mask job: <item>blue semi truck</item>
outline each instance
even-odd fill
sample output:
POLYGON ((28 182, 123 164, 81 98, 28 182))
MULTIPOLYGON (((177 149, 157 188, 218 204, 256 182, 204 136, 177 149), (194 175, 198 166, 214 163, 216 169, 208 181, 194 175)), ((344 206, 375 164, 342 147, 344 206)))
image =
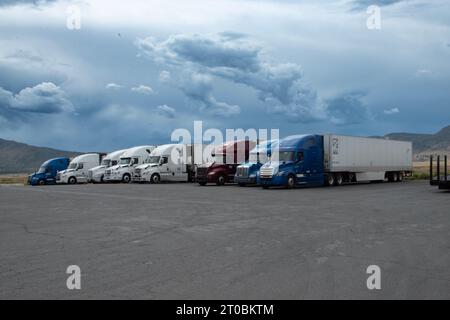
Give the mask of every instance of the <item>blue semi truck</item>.
POLYGON ((239 186, 254 185, 260 185, 259 176, 259 171, 262 165, 268 161, 271 155, 271 149, 275 147, 279 140, 268 140, 260 143, 252 150, 250 151, 249 160, 245 162, 238 166, 234 180, 239 186))
POLYGON ((70 159, 66 157, 62 157, 60 158, 56 158, 48 160, 42 164, 38 171, 28 176, 28 183, 31 185, 35 185, 56 184, 56 178, 58 171, 62 171, 67 169, 70 162, 70 159))
POLYGON ((307 186, 337 186, 347 183, 378 181, 401 182, 404 176, 409 175, 412 170, 412 142, 399 141, 376 138, 359 137, 329 134, 320 135, 316 134, 307 134, 290 136, 280 140, 277 149, 272 149, 272 158, 260 168, 260 182, 263 188, 268 188, 272 186, 283 186, 289 188, 302 185, 307 186))

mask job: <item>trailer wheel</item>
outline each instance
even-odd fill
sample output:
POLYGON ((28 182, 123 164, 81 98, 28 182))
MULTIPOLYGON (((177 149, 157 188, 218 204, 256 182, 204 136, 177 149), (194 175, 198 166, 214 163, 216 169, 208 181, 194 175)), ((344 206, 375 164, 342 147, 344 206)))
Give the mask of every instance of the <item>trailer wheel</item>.
POLYGON ((68 180, 68 184, 76 184, 77 182, 77 181, 76 177, 70 177, 68 180))
POLYGON ((295 176, 291 174, 290 174, 287 179, 286 188, 290 188, 288 189, 294 188, 296 183, 295 178, 295 176))
POLYGON ((247 185, 244 183, 239 183, 237 184, 241 187, 245 187, 247 185))
POLYGON ((331 174, 326 175, 326 185, 329 186, 333 186, 335 182, 335 178, 333 174, 329 173, 331 174))
POLYGON ((401 172, 399 173, 398 174, 398 180, 396 181, 401 182, 402 182, 404 177, 403 173, 401 172))
POLYGON ((343 175, 341 174, 337 174, 335 178, 335 185, 337 186, 341 186, 343 183, 343 175))
POLYGON ((216 184, 220 186, 225 184, 226 180, 225 176, 222 173, 217 179, 217 180, 216 184))
POLYGON ((394 182, 398 182, 398 173, 397 172, 393 172, 392 175, 392 181, 394 182))
POLYGON ((161 180, 159 175, 155 173, 155 175, 154 173, 151 177, 151 183, 157 184, 160 183, 160 179, 161 180))
POLYGON ((267 190, 268 188, 269 190, 269 186, 265 185, 263 185, 262 188, 267 190))

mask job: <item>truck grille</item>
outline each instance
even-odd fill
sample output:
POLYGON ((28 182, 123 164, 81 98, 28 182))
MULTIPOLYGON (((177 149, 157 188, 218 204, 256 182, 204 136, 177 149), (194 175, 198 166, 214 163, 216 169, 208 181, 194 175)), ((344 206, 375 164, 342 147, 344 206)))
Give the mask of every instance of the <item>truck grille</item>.
POLYGON ((105 171, 105 175, 110 175, 111 174, 111 170, 109 169, 105 171))
POLYGON ((260 177, 263 178, 272 178, 273 174, 273 168, 269 167, 262 167, 260 171, 260 177))
POLYGON ((247 167, 238 167, 236 171, 236 176, 239 177, 248 177, 249 172, 249 168, 247 167))
POLYGON ((88 179, 91 180, 92 180, 93 176, 93 172, 92 171, 88 171, 88 179))
POLYGON ((56 181, 60 181, 61 179, 61 173, 57 173, 56 177, 56 181))
POLYGON ((136 177, 140 177, 141 175, 141 171, 143 171, 139 168, 138 168, 134 170, 134 176, 136 177))

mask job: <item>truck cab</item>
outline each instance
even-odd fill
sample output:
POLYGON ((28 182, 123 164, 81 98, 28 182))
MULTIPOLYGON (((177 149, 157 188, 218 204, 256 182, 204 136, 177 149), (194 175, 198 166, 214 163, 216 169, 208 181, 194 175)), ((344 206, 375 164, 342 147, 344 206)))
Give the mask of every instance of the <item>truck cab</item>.
POLYGON ((101 153, 90 153, 88 154, 81 155, 72 159, 67 169, 59 172, 56 177, 56 182, 60 184, 67 184, 86 183, 88 180, 88 174, 89 170, 99 165, 101 161, 105 154, 101 153))
POLYGON ((105 170, 104 181, 109 182, 120 182, 127 183, 131 182, 134 172, 135 168, 144 163, 149 157, 152 151, 157 147, 149 145, 145 146, 140 146, 131 148, 125 151, 121 156, 118 164, 105 170))
POLYGON ((100 165, 93 168, 89 170, 88 175, 88 182, 97 183, 101 183, 105 182, 104 179, 105 171, 109 168, 117 165, 122 155, 126 150, 125 148, 124 150, 120 150, 112 152, 106 155, 103 159, 100 165))
POLYGON ((265 163, 260 170, 260 181, 263 188, 268 188, 272 186, 283 186, 288 188, 292 188, 299 185, 323 185, 324 181, 324 157, 323 136, 319 135, 293 135, 280 140, 277 150, 272 151, 272 156, 269 162, 265 163))
POLYGON ((28 183, 31 185, 35 185, 56 184, 56 178, 58 171, 66 170, 70 162, 70 159, 66 157, 62 157, 60 158, 56 158, 45 161, 41 166, 38 171, 28 176, 28 183))
POLYGON ((271 154, 271 149, 275 147, 279 140, 268 140, 260 143, 252 150, 250 151, 249 160, 243 163, 237 167, 235 176, 234 181, 240 185, 238 186, 253 185, 260 185, 259 176, 259 171, 262 165, 269 161, 271 154))
POLYGON ((212 155, 212 161, 201 165, 197 168, 196 177, 196 181, 203 186, 209 183, 214 183, 218 185, 223 185, 226 183, 230 183, 234 182, 235 173, 238 165, 243 162, 248 161, 249 155, 249 151, 255 147, 256 143, 248 140, 242 140, 238 141, 233 141, 227 142, 220 146, 216 147, 212 155))
POLYGON ((162 181, 176 181, 180 182, 185 181, 191 181, 194 172, 192 164, 192 145, 174 144, 165 144, 154 149, 145 163, 135 168, 133 179, 134 182, 145 182, 158 183, 162 181))

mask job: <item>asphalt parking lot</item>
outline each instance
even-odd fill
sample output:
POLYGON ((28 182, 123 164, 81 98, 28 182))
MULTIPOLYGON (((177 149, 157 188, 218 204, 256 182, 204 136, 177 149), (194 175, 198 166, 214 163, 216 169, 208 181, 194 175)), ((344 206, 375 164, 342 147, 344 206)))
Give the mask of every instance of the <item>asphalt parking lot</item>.
POLYGON ((450 192, 441 192, 422 181, 415 182, 371 184, 337 187, 288 190, 265 190, 253 187, 215 186, 201 187, 195 184, 125 185, 88 185, 35 187, 14 185, 0 185, 0 299, 7 299, 317 299, 415 299, 450 299, 450 192), (81 290, 68 290, 66 286, 66 267, 77 264, 81 269, 81 290), (368 290, 366 267, 377 264, 381 270, 381 290, 368 290))

